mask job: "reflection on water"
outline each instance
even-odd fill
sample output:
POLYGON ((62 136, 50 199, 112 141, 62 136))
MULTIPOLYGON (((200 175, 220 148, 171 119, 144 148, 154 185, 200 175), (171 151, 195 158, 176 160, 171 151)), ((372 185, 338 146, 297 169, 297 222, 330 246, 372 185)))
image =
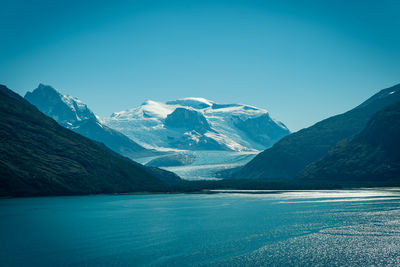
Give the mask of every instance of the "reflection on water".
POLYGON ((0 200, 0 266, 28 265, 49 266, 68 266, 72 265, 95 266, 123 265, 148 266, 200 266, 205 265, 228 266, 267 266, 272 265, 331 266, 400 265, 400 193, 398 189, 374 190, 304 191, 279 191, 275 193, 257 194, 253 192, 225 193, 198 195, 178 194, 174 195, 145 195, 62 197, 7 199, 0 200))

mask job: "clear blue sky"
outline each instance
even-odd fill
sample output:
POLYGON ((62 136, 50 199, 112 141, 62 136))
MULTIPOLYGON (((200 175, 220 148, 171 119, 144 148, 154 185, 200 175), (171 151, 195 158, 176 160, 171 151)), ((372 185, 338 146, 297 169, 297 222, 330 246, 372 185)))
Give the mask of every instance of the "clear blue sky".
POLYGON ((310 125, 326 117, 346 111, 372 95, 378 90, 400 82, 400 1, 371 0, 363 1, 341 0, 329 1, 193 1, 91 1, 43 1, 3 0, 1 5, 0 30, 0 82, 21 94, 33 89, 40 83, 52 85, 67 94, 78 97, 100 116, 108 116, 113 112, 137 106, 147 99, 162 101, 191 96, 203 97, 222 103, 238 102, 268 109, 272 116, 284 122, 294 131, 310 125))

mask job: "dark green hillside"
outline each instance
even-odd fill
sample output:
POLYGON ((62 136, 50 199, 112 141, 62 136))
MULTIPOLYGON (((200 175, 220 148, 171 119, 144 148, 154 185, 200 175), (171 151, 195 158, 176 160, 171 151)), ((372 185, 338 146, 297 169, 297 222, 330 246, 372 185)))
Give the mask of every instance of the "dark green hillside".
MULTIPOLYGON (((35 195, 55 195, 105 193, 165 190, 164 183, 158 179, 145 167, 119 155, 99 143, 94 142, 61 126, 56 122, 45 115, 21 97, 0 84, 0 195, 22 196, 35 195)), ((157 176, 163 176, 164 171, 157 172, 157 176)))
POLYGON ((325 181, 345 182, 347 183, 351 182, 363 184, 370 183, 376 184, 381 183, 399 184, 400 180, 400 102, 376 114, 369 122, 364 130, 354 137, 351 141, 343 142, 330 151, 328 155, 308 167, 300 174, 299 178, 308 181, 314 180, 325 181))
POLYGON ((239 170, 231 174, 231 178, 260 179, 289 179, 293 178, 308 165, 320 159, 324 156, 340 141, 344 139, 349 138, 363 129, 369 120, 375 113, 400 100, 400 84, 396 86, 383 90, 369 99, 359 106, 347 112, 324 120, 310 127, 289 135, 283 138, 271 148, 264 151, 258 155, 251 161, 239 170))

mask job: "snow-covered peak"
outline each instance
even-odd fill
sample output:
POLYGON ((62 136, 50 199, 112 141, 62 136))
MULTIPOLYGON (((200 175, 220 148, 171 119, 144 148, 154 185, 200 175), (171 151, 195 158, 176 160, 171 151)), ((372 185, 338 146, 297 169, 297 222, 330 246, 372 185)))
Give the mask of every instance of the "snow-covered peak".
POLYGON ((108 147, 116 152, 129 157, 136 157, 152 155, 155 154, 151 151, 149 151, 124 135, 102 124, 101 119, 97 116, 81 101, 74 97, 62 94, 61 92, 50 86, 41 84, 35 90, 26 93, 25 98, 27 100, 38 108, 42 112, 55 120, 61 125, 67 128, 91 139, 104 144, 108 147))
POLYGON ((239 104, 215 104, 209 109, 205 110, 205 114, 206 113, 210 115, 217 115, 224 116, 222 115, 233 116, 237 116, 241 118, 241 119, 245 119, 251 117, 257 117, 268 113, 265 109, 257 108, 252 106, 239 104))
POLYGON ((166 102, 166 104, 171 105, 178 105, 182 106, 191 107, 195 109, 201 109, 211 107, 213 104, 213 102, 204 98, 196 97, 186 97, 188 98, 177 99, 179 100, 170 101, 166 102))
POLYGON ((174 107, 172 107, 163 103, 150 100, 148 100, 143 104, 142 104, 140 108, 144 116, 149 117, 166 118, 168 114, 172 113, 174 109, 174 107))
POLYGON ((220 116, 225 114, 230 116, 232 115, 239 116, 244 119, 250 117, 256 117, 268 113, 265 109, 258 108, 253 106, 240 104, 219 104, 204 98, 190 97, 180 99, 171 101, 168 101, 164 103, 151 100, 147 100, 138 107, 118 112, 114 112, 110 117, 114 119, 123 119, 127 120, 132 119, 136 119, 139 117, 164 119, 177 108, 193 109, 206 115, 213 115, 220 116))
POLYGON ((166 119, 167 115, 173 112, 176 106, 167 105, 167 104, 150 100, 147 100, 138 107, 123 111, 112 113, 111 118, 115 119, 126 120, 138 118, 145 118, 166 119))
POLYGON ((27 92, 25 98, 30 102, 36 106, 45 113, 53 118, 62 124, 73 124, 76 122, 91 119, 97 120, 96 116, 93 113, 86 105, 78 99, 67 95, 63 95, 60 91, 50 86, 41 84, 36 89, 31 92, 27 92))
POLYGON ((168 101, 164 103, 150 100, 146 101, 138 107, 112 114, 111 118, 102 120, 108 125, 122 132, 138 142, 157 149, 184 149, 195 150, 208 149, 241 151, 250 150, 260 150, 270 146, 281 137, 290 132, 282 123, 271 118, 267 111, 253 106, 240 104, 220 104, 200 97, 188 97, 176 100, 168 101))
POLYGON ((62 95, 62 100, 76 115, 77 120, 81 121, 82 120, 93 118, 97 118, 96 117, 93 113, 87 106, 87 105, 82 102, 78 99, 74 97, 66 95, 62 95))

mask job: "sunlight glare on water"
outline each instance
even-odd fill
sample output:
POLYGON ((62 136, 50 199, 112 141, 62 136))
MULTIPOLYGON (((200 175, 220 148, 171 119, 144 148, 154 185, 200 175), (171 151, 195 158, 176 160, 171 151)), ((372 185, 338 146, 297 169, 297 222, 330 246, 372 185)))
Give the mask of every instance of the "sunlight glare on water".
POLYGON ((157 195, 116 195, 6 199, 0 200, 0 237, 0 266, 72 266, 120 266, 132 265, 139 266, 200 266, 204 265, 225 266, 268 266, 272 265, 333 266, 400 265, 400 192, 396 189, 371 190, 304 191, 257 194, 247 192, 235 193, 157 195))

